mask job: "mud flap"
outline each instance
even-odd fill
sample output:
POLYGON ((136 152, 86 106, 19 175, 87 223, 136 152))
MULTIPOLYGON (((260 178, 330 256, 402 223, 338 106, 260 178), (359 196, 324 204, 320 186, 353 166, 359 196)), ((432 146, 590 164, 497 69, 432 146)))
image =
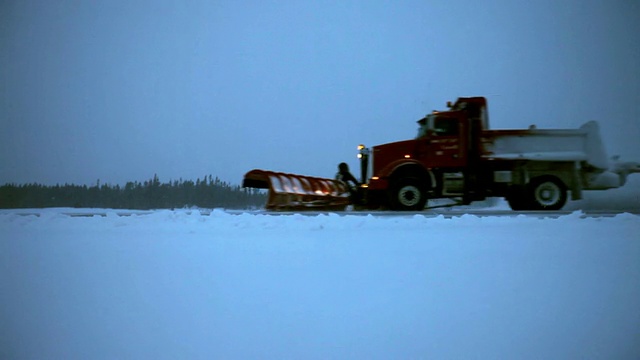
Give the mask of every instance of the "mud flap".
POLYGON ((265 208, 270 210, 343 210, 351 203, 349 190, 346 184, 341 181, 332 179, 313 177, 255 169, 245 174, 242 186, 246 188, 268 189, 268 199, 265 208))

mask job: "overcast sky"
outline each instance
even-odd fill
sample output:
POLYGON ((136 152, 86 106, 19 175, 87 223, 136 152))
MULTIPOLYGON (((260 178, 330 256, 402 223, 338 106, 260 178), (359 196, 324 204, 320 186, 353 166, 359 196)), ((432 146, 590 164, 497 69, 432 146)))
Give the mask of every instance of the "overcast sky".
POLYGON ((608 153, 640 161, 640 0, 587 1, 237 1, 52 1, 4 0, 0 4, 0 183, 86 184, 143 181, 157 174, 161 181, 201 178, 209 173, 236 185, 252 167, 333 178, 339 162, 347 161, 357 173, 356 145, 372 145, 415 137, 417 126, 415 121, 459 96, 487 96, 492 128, 522 128, 535 123, 539 127, 574 128, 589 120, 599 120, 608 153))

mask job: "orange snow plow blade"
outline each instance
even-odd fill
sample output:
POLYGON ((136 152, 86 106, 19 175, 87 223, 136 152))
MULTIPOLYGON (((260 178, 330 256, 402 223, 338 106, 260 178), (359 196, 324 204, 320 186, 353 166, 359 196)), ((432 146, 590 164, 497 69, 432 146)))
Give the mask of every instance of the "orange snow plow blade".
POLYGON ((243 188, 251 188, 268 189, 268 200, 265 207, 269 210, 344 210, 350 203, 348 187, 342 182, 337 180, 261 170, 255 169, 245 174, 243 181, 243 188))

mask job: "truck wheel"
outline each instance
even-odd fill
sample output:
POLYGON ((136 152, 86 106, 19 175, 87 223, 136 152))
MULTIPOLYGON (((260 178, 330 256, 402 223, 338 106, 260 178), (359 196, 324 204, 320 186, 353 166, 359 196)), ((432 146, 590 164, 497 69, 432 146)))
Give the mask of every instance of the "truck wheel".
POLYGON ((411 211, 418 211, 423 210, 427 202, 426 191, 423 180, 422 182, 417 178, 404 178, 399 180, 392 186, 390 203, 392 210, 411 211))
POLYGON ((565 204, 567 200, 567 188, 560 180, 554 177, 540 177, 542 178, 534 179, 530 184, 529 197, 533 210, 560 210, 565 204))

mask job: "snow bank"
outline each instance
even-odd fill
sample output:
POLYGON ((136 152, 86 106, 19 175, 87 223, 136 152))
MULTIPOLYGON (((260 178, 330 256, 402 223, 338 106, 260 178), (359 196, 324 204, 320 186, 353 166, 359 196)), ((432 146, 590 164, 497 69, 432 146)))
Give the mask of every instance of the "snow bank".
POLYGON ((414 216, 391 217, 322 215, 308 216, 232 215, 216 209, 206 217, 195 211, 162 211, 124 217, 110 211, 103 217, 70 217, 53 210, 29 216, 0 213, 0 306, 3 324, 0 330, 0 358, 218 358, 233 359, 268 358, 525 358, 580 358, 627 359, 640 358, 640 216, 625 214, 610 218, 581 218, 581 212, 554 219, 461 216, 454 218, 414 216))

